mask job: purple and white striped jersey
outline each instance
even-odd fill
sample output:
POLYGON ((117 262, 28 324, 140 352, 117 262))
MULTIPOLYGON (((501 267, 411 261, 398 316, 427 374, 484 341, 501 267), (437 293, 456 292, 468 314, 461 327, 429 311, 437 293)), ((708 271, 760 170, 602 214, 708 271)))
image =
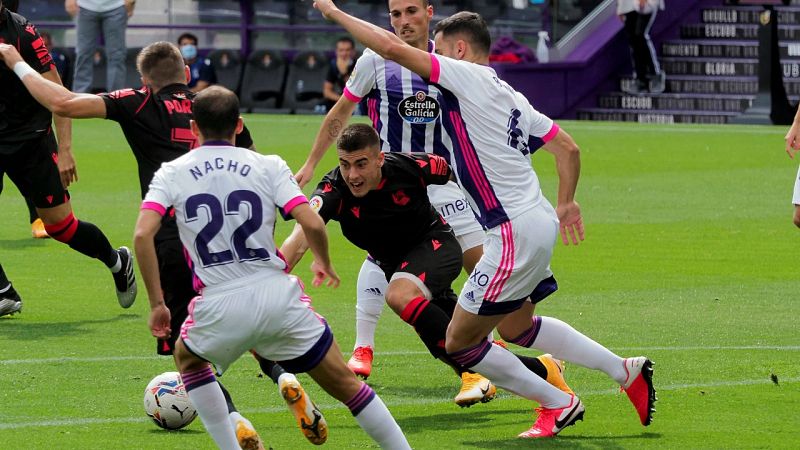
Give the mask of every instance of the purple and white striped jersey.
MULTIPOLYGON (((451 143, 450 138, 443 128, 440 118, 441 114, 440 93, 439 88, 428 83, 418 75, 392 61, 388 61, 368 48, 357 61, 343 93, 350 101, 357 102, 366 99, 368 115, 381 139, 381 150, 385 152, 417 152, 434 153, 449 159, 451 143)), ((445 185, 428 186, 429 196, 434 207, 452 227, 458 237, 481 229, 464 195, 455 183, 450 182, 445 185)), ((433 40, 428 42, 428 51, 432 52, 434 48, 433 40)))
POLYGON ((181 242, 190 257, 195 278, 195 289, 199 291, 204 287, 222 284, 265 270, 284 271, 286 263, 277 253, 273 236, 278 207, 285 216, 296 206, 307 201, 284 160, 275 155, 265 156, 249 150, 219 143, 209 143, 161 166, 154 176, 141 208, 150 209, 163 215, 169 206, 173 206, 181 242))
POLYGON ((531 166, 530 154, 550 140, 558 133, 559 127, 551 119, 534 109, 523 95, 498 78, 496 72, 490 67, 431 54, 432 64, 430 82, 440 87, 443 112, 442 122, 453 142, 449 161, 481 224, 487 229, 495 227, 538 205, 543 197, 538 178, 531 166))

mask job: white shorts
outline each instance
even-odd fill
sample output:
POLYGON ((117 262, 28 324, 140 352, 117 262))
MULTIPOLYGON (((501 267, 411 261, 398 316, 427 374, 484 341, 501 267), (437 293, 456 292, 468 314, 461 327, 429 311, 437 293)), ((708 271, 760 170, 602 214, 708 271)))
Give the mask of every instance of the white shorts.
POLYGON ((276 271, 274 273, 262 272, 223 285, 204 288, 204 294, 193 299, 188 308, 188 316, 181 328, 181 337, 188 349, 198 356, 214 364, 218 374, 222 374, 229 366, 245 352, 252 349, 265 358, 280 362, 301 359, 312 367, 300 367, 307 370, 318 364, 331 345, 320 341, 333 339, 325 320, 312 311, 298 278, 276 271))
POLYGON ((800 166, 798 169, 798 173, 796 177, 795 182, 792 201, 794 205, 800 205, 800 166))
POLYGON ((536 289, 542 281, 552 277, 552 273, 549 266, 559 227, 557 217, 553 208, 544 198, 538 206, 509 221, 487 231, 483 249, 483 255, 465 283, 458 300, 460 306, 473 314, 486 315, 505 314, 517 310, 536 289))
MULTIPOLYGON (((454 233, 457 237, 479 231, 483 232, 483 228, 478 222, 464 194, 455 182, 451 181, 444 185, 428 185, 428 194, 432 204, 437 211, 453 229, 454 233)), ((464 248, 462 244, 462 249, 467 250, 472 247, 464 248)))
POLYGON ((389 284, 383 271, 374 261, 368 258, 364 260, 358 275, 357 284, 357 302, 366 301, 378 301, 383 302, 389 284))

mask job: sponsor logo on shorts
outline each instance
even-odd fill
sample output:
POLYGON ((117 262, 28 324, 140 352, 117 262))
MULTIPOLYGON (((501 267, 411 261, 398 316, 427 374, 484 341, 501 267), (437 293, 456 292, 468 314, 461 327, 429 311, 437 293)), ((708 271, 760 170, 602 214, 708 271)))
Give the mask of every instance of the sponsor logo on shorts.
POLYGON ((407 122, 412 124, 427 123, 433 122, 439 117, 441 110, 439 103, 433 98, 429 96, 423 91, 418 91, 412 96, 407 97, 399 102, 397 109, 400 116, 407 122))
POLYGON ((475 301, 474 296, 474 292, 472 291, 468 292, 463 296, 468 300, 468 301, 473 302, 475 301))

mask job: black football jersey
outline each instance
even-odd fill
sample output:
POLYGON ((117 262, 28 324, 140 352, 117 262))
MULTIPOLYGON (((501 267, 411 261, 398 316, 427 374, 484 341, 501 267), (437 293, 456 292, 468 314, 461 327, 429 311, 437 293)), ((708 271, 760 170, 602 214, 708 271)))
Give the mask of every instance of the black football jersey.
POLYGON ((450 229, 431 204, 427 192, 427 186, 431 184, 443 185, 450 179, 451 169, 443 158, 432 154, 414 153, 386 153, 382 173, 382 179, 377 188, 360 198, 352 195, 338 167, 326 174, 312 195, 310 203, 326 222, 332 219, 340 223, 343 235, 356 246, 367 251, 382 263, 396 264, 409 249, 418 244, 423 237, 436 227, 450 229))
MULTIPOLYGON (((118 122, 137 161, 142 198, 148 190, 150 182, 162 163, 172 161, 197 146, 196 138, 191 132, 189 123, 192 116, 192 102, 195 96, 185 84, 173 84, 163 88, 155 94, 146 86, 139 89, 124 89, 109 93, 100 94, 106 103, 107 119, 118 122)), ((236 146, 246 148, 252 147, 253 141, 246 127, 241 134, 237 135, 236 146)))
MULTIPOLYGON (((52 114, 34 99, 14 72, 4 64, 0 64, 0 153, 12 153, 18 150, 24 142, 50 130, 52 114)), ((52 58, 35 26, 24 17, 10 12, 6 7, 0 14, 0 43, 14 45, 26 63, 39 73, 45 73, 55 68, 52 58)))

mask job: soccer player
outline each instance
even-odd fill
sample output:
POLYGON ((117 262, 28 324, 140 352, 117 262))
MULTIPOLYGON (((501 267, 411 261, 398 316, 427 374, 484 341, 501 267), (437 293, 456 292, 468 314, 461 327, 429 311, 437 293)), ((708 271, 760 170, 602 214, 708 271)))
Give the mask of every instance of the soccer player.
POLYGON ((532 315, 543 291, 556 288, 549 269, 554 243, 560 226, 562 241, 576 244, 585 236, 579 206, 574 199, 580 168, 579 149, 570 136, 551 120, 534 109, 524 97, 500 79, 487 64, 491 40, 486 22, 476 13, 460 12, 438 23, 435 29, 436 55, 406 45, 394 34, 342 12, 329 0, 316 0, 315 5, 325 17, 338 23, 366 46, 412 70, 440 88, 444 100, 443 124, 454 143, 448 156, 458 180, 487 232, 483 255, 462 289, 454 315, 447 332, 446 348, 449 355, 463 365, 485 374, 499 386, 540 403, 539 414, 533 426, 519 437, 532 438, 552 436, 583 417, 584 407, 578 398, 541 381, 505 349, 488 341, 486 335, 496 327, 504 339, 519 345, 546 351, 561 359, 603 371, 622 386, 633 404, 643 426, 651 422, 655 393, 652 384, 652 362, 645 357, 621 358, 563 322, 553 318, 532 315), (555 155, 559 181, 557 208, 553 208, 541 192, 538 179, 531 166, 529 154, 542 146, 555 155))
POLYGON ((0 317, 7 315, 12 315, 20 311, 22 305, 20 296, 14 288, 12 284, 8 279, 3 269, 2 265, 0 265, 0 317))
POLYGON ((339 280, 331 264, 324 222, 312 210, 285 162, 277 156, 265 156, 233 145, 235 135, 243 128, 238 99, 232 91, 214 85, 199 93, 194 101, 191 128, 200 145, 197 149, 161 167, 155 175, 143 203, 136 227, 134 245, 151 304, 150 327, 154 335, 168 336, 170 332, 170 313, 163 300, 153 239, 168 208, 173 206, 180 237, 191 258, 196 280, 203 292, 189 306, 189 316, 181 328, 175 351, 176 363, 191 399, 208 431, 220 448, 237 448, 238 444, 225 414, 225 399, 207 362, 212 362, 220 374, 245 351, 252 348, 263 357, 279 361, 294 372, 308 372, 322 388, 349 408, 362 428, 383 448, 410 448, 401 430, 382 401, 369 386, 358 380, 346 365, 326 321, 316 315, 302 299, 304 290, 298 279, 285 273, 286 263, 278 254, 272 236, 276 218, 276 208, 295 219, 308 236, 314 258, 314 285, 338 286, 339 280))
MULTIPOLYGON (((360 101, 366 99, 369 116, 381 139, 381 150, 387 152, 428 152, 449 149, 452 144, 440 121, 441 105, 441 93, 438 87, 427 84, 420 76, 392 61, 387 60, 368 48, 359 59, 342 95, 324 119, 307 160, 295 176, 302 187, 311 180, 314 169, 349 119, 360 101)), ((375 329, 385 301, 387 278, 369 255, 363 263, 358 276, 356 303, 356 338, 354 352, 348 364, 355 373, 366 379, 371 374, 373 358, 375 329)), ((482 254, 482 244, 485 234, 472 211, 468 201, 453 181, 443 185, 430 185, 428 191, 434 207, 452 227, 462 249, 464 270, 470 274, 482 254)), ((396 35, 406 43, 421 50, 432 51, 435 44, 428 38, 433 9, 428 0, 389 0, 388 5, 390 20, 396 35)), ((486 394, 495 391, 489 380, 473 372, 464 372, 460 391, 454 400, 460 407, 492 399, 486 394)), ((542 377, 554 382, 562 382, 558 361, 544 354, 538 358, 525 358, 525 364, 542 377)))
MULTIPOLYGON (((130 252, 125 246, 115 250, 100 229, 91 223, 79 220, 73 214, 69 193, 66 188, 75 175, 71 147, 71 123, 68 119, 52 114, 33 99, 21 82, 28 78, 42 76, 60 87, 60 79, 49 52, 34 25, 25 18, 8 10, 0 0, 0 55, 10 70, 3 68, 0 73, 0 173, 6 173, 25 197, 31 198, 48 234, 54 239, 69 245, 72 249, 103 262, 112 271, 118 303, 124 308, 129 308, 135 300, 137 287, 130 252), (51 125, 53 121, 59 138, 57 144, 51 125)), ((22 302, 17 299, 16 303, 5 309, 7 314, 21 310, 22 302)))
MULTIPOLYGON (((196 138, 189 129, 194 95, 185 83, 189 75, 178 48, 168 42, 157 42, 144 48, 137 57, 137 66, 142 76, 144 89, 125 89, 102 95, 76 94, 38 77, 27 77, 26 86, 38 100, 49 109, 70 117, 89 117, 110 119, 119 123, 138 164, 140 188, 143 198, 155 172, 162 163, 168 162, 186 153, 196 145, 196 138)), ((172 355, 178 331, 186 317, 188 304, 197 294, 178 234, 174 218, 171 214, 166 216, 155 239, 162 286, 166 303, 171 312, 173 335, 157 341, 157 352, 162 355, 172 355)), ((270 361, 259 360, 262 370, 276 383, 301 427, 301 431, 314 443, 323 443, 327 436, 325 419, 308 397, 295 377, 270 361)), ((240 429, 243 439, 256 434, 249 422, 239 414, 228 393, 223 387, 228 402, 232 425, 240 429)), ((255 149, 246 127, 243 133, 237 135, 237 145, 255 149)))
MULTIPOLYGON (((366 124, 353 124, 343 130, 337 142, 339 166, 324 176, 309 201, 326 222, 332 219, 340 223, 343 235, 355 245, 368 251, 387 279, 386 301, 392 310, 414 329, 434 357, 449 365, 460 375, 469 370, 448 355, 444 347, 448 324, 456 305, 456 297, 451 288, 462 267, 461 248, 449 224, 445 222, 431 204, 425 187, 435 184, 442 185, 448 182, 452 173, 444 158, 432 154, 418 153, 381 152, 379 135, 371 126, 366 124)), ((294 265, 307 249, 302 231, 297 225, 281 248, 290 265, 294 265)), ((495 395, 495 388, 489 384, 489 390, 482 393, 489 398, 495 395)), ((559 372, 560 388, 569 390, 559 372)))
MULTIPOLYGON (((787 154, 792 158, 800 149, 800 106, 798 109, 792 124, 785 137, 785 145, 787 154)), ((793 203, 795 208, 793 218, 793 223, 798 227, 800 227, 800 168, 797 173, 793 195, 793 203)))

